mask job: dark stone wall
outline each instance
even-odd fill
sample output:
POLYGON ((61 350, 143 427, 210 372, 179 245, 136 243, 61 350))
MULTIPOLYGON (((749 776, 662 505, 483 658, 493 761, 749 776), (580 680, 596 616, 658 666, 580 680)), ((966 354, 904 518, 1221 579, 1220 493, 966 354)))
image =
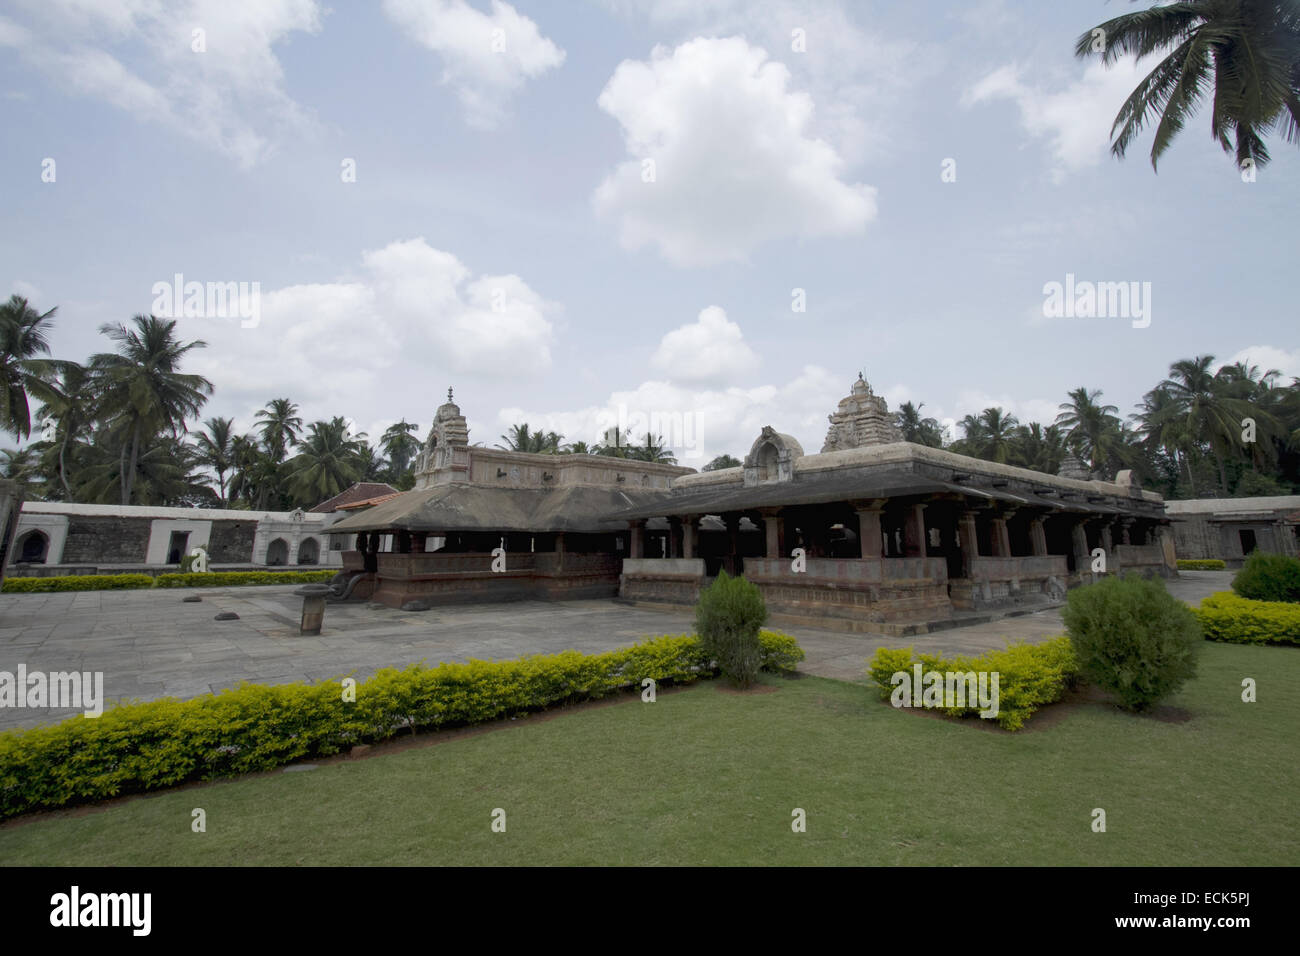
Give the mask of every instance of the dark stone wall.
POLYGON ((253 547, 256 529, 256 521, 235 521, 217 520, 212 522, 208 548, 209 563, 231 563, 248 562, 253 560, 253 547))
POLYGON ((94 563, 143 563, 146 559, 152 518, 143 517, 115 517, 70 515, 67 536, 61 560, 62 564, 94 563))

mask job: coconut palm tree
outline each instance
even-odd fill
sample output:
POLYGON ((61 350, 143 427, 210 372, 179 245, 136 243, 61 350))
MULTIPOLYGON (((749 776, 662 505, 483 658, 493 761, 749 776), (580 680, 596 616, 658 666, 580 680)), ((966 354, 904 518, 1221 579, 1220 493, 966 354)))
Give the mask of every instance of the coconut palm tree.
POLYGON ((1259 410, 1249 401, 1229 396, 1224 383, 1209 370, 1215 359, 1211 354, 1177 361, 1170 366, 1170 377, 1160 383, 1160 387, 1168 390, 1177 413, 1183 422, 1183 433, 1189 452, 1198 447, 1208 448, 1218 470, 1220 494, 1227 496, 1228 486, 1225 460, 1240 448, 1240 437, 1243 419, 1260 415, 1259 410))
POLYGON ((386 429, 380 439, 380 448, 390 461, 394 478, 404 474, 421 449, 421 443, 416 435, 419 425, 405 422, 404 419, 386 429))
POLYGON ((30 394, 44 402, 50 395, 47 383, 58 372, 55 362, 37 357, 49 354, 48 335, 52 318, 57 311, 57 306, 42 314, 33 309, 25 298, 15 294, 6 302, 0 305, 0 429, 19 439, 30 438, 31 424, 30 394))
POLYGON ((235 437, 233 433, 233 420, 229 418, 214 417, 205 421, 207 432, 200 432, 196 437, 195 444, 198 463, 214 469, 218 477, 219 491, 223 506, 227 506, 225 474, 235 466, 232 443, 235 437))
POLYGON ((1088 390, 1082 386, 1067 393, 1070 401, 1060 404, 1055 424, 1065 430, 1065 440, 1088 460, 1091 470, 1101 470, 1103 462, 1108 456, 1120 423, 1117 406, 1097 404, 1097 400, 1103 393, 1099 390, 1088 390))
POLYGON ((910 401, 901 404, 895 414, 896 423, 903 435, 903 441, 934 447, 943 447, 943 434, 942 427, 936 419, 929 417, 922 417, 920 411, 924 406, 924 402, 914 406, 910 401))
POLYGON ((289 486, 292 493, 300 502, 316 503, 335 496, 360 479, 363 469, 361 440, 349 434, 347 422, 341 417, 336 417, 329 422, 319 421, 309 424, 306 436, 296 446, 297 454, 289 463, 289 486))
POLYGON ((1015 464, 1053 475, 1057 474, 1066 451, 1064 439, 1058 426, 1050 425, 1045 428, 1039 423, 1035 422, 1028 425, 1021 425, 1016 428, 1013 437, 1013 449, 1010 460, 1015 464))
POLYGON ((277 465, 284 461, 289 447, 297 443, 303 423, 298 414, 300 408, 288 398, 278 398, 270 401, 263 409, 258 411, 255 417, 263 420, 260 426, 261 436, 268 453, 277 465))
POLYGON ((1270 159, 1263 138, 1276 131, 1289 143, 1297 142, 1300 125, 1300 8, 1294 0, 1181 0, 1114 17, 1078 38, 1075 56, 1100 55, 1106 66, 1131 53, 1138 58, 1164 53, 1164 57, 1130 94, 1114 120, 1112 152, 1119 159, 1143 128, 1158 116, 1151 153, 1152 169, 1176 136, 1209 98, 1211 133, 1226 153, 1235 150, 1238 167, 1244 168, 1248 160, 1261 167, 1270 159))
POLYGON ((68 477, 68 453, 85 436, 89 434, 97 418, 99 403, 90 369, 71 361, 56 361, 57 377, 47 382, 43 404, 37 413, 37 419, 51 430, 50 440, 57 449, 57 472, 65 500, 72 500, 71 484, 68 477))
POLYGON ((197 416, 214 386, 204 377, 180 372, 181 362, 191 350, 206 347, 201 339, 182 344, 175 336, 176 320, 163 320, 150 315, 135 315, 131 326, 104 324, 99 330, 118 346, 116 352, 95 354, 90 361, 95 387, 102 398, 104 412, 121 450, 120 487, 121 504, 129 505, 142 446, 164 432, 176 437, 187 432, 186 419, 197 416))
POLYGON ((643 461, 670 464, 676 464, 677 460, 670 448, 663 444, 663 437, 646 433, 643 444, 628 449, 627 458, 643 461))
POLYGON ((558 454, 564 438, 556 432, 532 431, 527 423, 513 425, 507 434, 500 436, 505 445, 496 445, 499 449, 522 452, 558 454))
POLYGON ((29 487, 34 484, 38 476, 39 464, 35 450, 29 447, 19 449, 4 449, 0 454, 4 455, 0 460, 0 476, 17 482, 24 487, 29 487))

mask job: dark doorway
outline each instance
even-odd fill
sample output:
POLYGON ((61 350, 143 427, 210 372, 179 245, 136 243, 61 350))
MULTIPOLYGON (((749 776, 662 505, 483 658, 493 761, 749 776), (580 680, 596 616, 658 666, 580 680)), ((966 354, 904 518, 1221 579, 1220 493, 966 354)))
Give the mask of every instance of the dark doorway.
POLYGON ((266 565, 277 566, 286 565, 288 561, 289 550, 287 542, 280 538, 272 540, 268 548, 266 560, 266 565))
POLYGON ((1250 529, 1242 529, 1238 531, 1243 555, 1248 555, 1254 551, 1257 547, 1255 531, 1250 529))
POLYGON ((48 539, 45 534, 39 531, 32 531, 22 539, 18 563, 45 563, 48 544, 48 539))
POLYGON ((178 564, 182 561, 182 556, 185 552, 190 532, 173 531, 170 536, 167 561, 168 564, 178 564))

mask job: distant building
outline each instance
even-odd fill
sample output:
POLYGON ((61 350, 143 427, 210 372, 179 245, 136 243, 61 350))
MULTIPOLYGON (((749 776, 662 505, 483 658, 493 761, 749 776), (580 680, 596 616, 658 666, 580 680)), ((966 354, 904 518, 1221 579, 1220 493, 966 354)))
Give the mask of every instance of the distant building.
POLYGON ((1300 556, 1300 495, 1228 499, 1195 499, 1166 502, 1166 511, 1172 519, 1177 551, 1180 557, 1222 559, 1231 567, 1240 567, 1246 556, 1254 550, 1300 556))

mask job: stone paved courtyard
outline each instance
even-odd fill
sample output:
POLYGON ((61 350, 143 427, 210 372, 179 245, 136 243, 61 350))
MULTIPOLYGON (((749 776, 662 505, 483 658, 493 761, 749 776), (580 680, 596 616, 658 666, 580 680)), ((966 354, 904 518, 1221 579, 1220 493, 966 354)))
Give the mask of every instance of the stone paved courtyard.
MULTIPOLYGON (((235 685, 241 680, 270 684, 331 679, 351 673, 361 680, 380 668, 471 659, 500 659, 572 649, 594 653, 628 646, 646 637, 693 630, 693 614, 632 608, 609 601, 527 602, 441 608, 426 612, 406 612, 359 603, 328 606, 321 635, 307 638, 296 634, 301 601, 290 586, 276 587, 0 595, 0 671, 14 672, 21 663, 30 671, 103 671, 105 698, 189 698, 235 685), (237 612, 239 621, 215 621, 221 611, 237 612), (189 594, 203 597, 200 603, 181 602, 189 594)), ((914 646, 944 653, 978 653, 1017 640, 1039 641, 1063 632, 1059 610, 1049 610, 908 638, 848 634, 805 627, 781 627, 796 637, 807 654, 803 672, 844 680, 863 680, 864 662, 881 646, 914 646)), ((1185 572, 1169 589, 1193 605, 1210 592, 1229 588, 1231 572, 1185 572)), ((0 707, 0 729, 51 722, 76 712, 0 707)))

